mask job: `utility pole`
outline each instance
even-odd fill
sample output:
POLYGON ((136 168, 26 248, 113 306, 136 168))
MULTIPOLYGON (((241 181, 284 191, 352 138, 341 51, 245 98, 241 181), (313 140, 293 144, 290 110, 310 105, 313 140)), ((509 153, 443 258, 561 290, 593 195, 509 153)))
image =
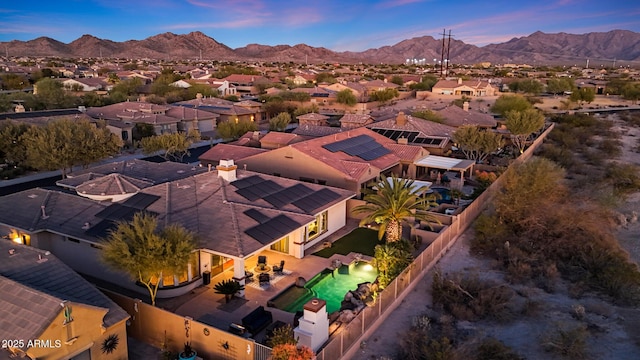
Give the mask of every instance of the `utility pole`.
POLYGON ((448 76, 448 72, 450 61, 450 53, 451 35, 451 30, 449 30, 448 40, 447 49, 447 56, 445 60, 446 60, 446 67, 445 76, 448 76))
POLYGON ((445 29, 443 29, 442 38, 441 60, 440 61, 440 77, 443 78, 447 76, 450 62, 450 57, 449 59, 450 54, 451 36, 451 30, 449 30, 448 37, 448 41, 446 41, 447 34, 445 29), (446 58, 445 56, 446 53, 446 58))
POLYGON ((443 29, 442 37, 443 35, 442 42, 441 54, 440 69, 440 78, 443 78, 444 73, 443 71, 445 56, 445 43, 446 29, 443 29))

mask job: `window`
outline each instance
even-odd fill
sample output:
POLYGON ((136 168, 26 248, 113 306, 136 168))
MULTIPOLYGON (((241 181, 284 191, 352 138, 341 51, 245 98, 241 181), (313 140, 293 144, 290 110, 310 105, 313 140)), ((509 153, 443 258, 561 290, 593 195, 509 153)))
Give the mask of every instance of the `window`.
POLYGON ((271 245, 270 249, 275 251, 289 254, 289 236, 286 236, 280 240, 272 245, 271 245))
POLYGON ((307 236, 306 241, 310 241, 314 239, 323 233, 327 231, 327 222, 328 212, 326 211, 316 217, 316 220, 308 226, 307 231, 307 236))

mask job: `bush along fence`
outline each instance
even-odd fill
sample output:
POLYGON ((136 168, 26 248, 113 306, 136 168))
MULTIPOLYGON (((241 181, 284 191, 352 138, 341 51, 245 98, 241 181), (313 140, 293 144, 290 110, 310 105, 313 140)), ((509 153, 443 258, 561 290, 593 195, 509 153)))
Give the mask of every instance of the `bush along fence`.
MULTIPOLYGON (((331 360, 343 358, 351 358, 359 348, 359 345, 363 338, 371 335, 386 319, 401 302, 401 301, 417 283, 453 245, 461 234, 467 229, 493 199, 495 195, 502 187, 502 175, 456 217, 452 224, 441 231, 436 239, 396 278, 382 291, 378 295, 374 306, 365 308, 349 323, 339 329, 318 353, 316 357, 317 360, 331 360)), ((554 129, 554 124, 550 124, 547 128, 528 148, 525 152, 515 159, 512 165, 522 163, 530 159, 546 137, 554 129)), ((506 171, 513 171, 511 165, 506 171)))

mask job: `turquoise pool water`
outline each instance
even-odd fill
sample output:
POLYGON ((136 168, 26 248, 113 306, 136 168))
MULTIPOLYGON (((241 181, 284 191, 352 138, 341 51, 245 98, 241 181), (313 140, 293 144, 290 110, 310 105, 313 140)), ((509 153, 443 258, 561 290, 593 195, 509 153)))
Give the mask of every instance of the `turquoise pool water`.
POLYGON ((364 262, 360 262, 357 264, 343 265, 339 268, 334 270, 326 269, 309 280, 302 289, 293 285, 269 301, 272 306, 285 311, 293 313, 303 310, 304 304, 314 297, 322 299, 327 302, 327 312, 331 313, 339 310, 342 301, 346 293, 350 290, 355 290, 358 284, 366 282, 374 282, 377 276, 377 272, 375 268, 369 264, 364 262))

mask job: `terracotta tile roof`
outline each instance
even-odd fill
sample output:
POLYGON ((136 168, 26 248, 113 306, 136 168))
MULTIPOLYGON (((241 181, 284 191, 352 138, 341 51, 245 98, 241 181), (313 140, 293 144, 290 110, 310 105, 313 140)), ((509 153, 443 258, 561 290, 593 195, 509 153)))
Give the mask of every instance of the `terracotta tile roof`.
POLYGON ((446 107, 435 111, 437 113, 441 115, 444 119, 444 123, 449 126, 458 127, 466 125, 473 125, 483 127, 497 127, 497 120, 491 115, 471 110, 467 111, 455 105, 450 105, 446 107))
POLYGON ((298 120, 317 121, 328 120, 330 116, 327 116, 311 112, 313 113, 309 113, 301 115, 297 117, 298 120))
POLYGON ((43 250, 6 241, 0 241, 0 301, 0 339, 36 339, 62 309, 60 305, 64 300, 73 303, 84 304, 103 309, 105 313, 103 321, 106 328, 129 318, 128 314, 105 295, 52 254, 43 250), (13 256, 8 252, 13 249, 13 256))
POLYGON ((266 149, 244 146, 229 144, 221 144, 216 145, 199 157, 199 161, 215 164, 219 163, 220 160, 233 160, 237 163, 238 161, 247 157, 269 151, 266 149))
POLYGON ((340 122, 352 123, 364 125, 368 123, 373 121, 373 119, 370 115, 360 114, 345 114, 340 120, 340 122))
POLYGON ((396 117, 386 120, 374 123, 367 126, 369 128, 389 129, 421 132, 425 136, 431 136, 450 137, 456 129, 450 126, 418 118, 406 114, 406 123, 402 125, 397 124, 396 117))
POLYGON ((274 131, 270 131, 270 132, 263 136, 260 140, 261 143, 269 143, 283 145, 287 145, 293 143, 298 142, 303 140, 299 135, 291 133, 287 133, 274 131))
POLYGON ((378 143, 385 147, 391 144, 395 144, 395 142, 377 133, 363 127, 336 134, 313 139, 290 145, 292 147, 303 153, 339 170, 347 175, 351 176, 351 170, 345 169, 341 166, 336 165, 342 161, 348 161, 358 163, 365 163, 370 164, 380 170, 385 170, 395 165, 400 161, 399 157, 392 152, 370 161, 366 161, 359 157, 350 155, 342 151, 332 152, 323 147, 323 146, 361 135, 365 135, 371 137, 378 143))
POLYGON ((343 129, 336 127, 323 126, 309 125, 301 125, 294 129, 292 133, 303 136, 312 137, 319 137, 341 133, 343 129))
POLYGON ((410 161, 412 162, 421 157, 428 155, 428 151, 424 150, 421 146, 413 145, 395 144, 392 144, 385 146, 394 152, 401 160, 406 161, 410 161))

